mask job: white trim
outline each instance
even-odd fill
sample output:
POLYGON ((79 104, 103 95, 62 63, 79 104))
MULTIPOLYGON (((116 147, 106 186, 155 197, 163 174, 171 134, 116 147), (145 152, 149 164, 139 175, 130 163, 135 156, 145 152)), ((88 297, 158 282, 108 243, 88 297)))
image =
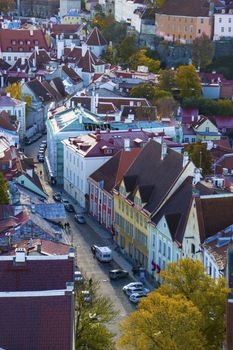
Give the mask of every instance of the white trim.
POLYGON ((37 297, 56 296, 63 296, 66 294, 67 290, 66 289, 63 289, 59 290, 54 290, 36 291, 26 291, 18 292, 20 291, 14 292, 0 292, 0 298, 9 297, 37 297))
POLYGON ((220 198, 233 197, 233 194, 216 194, 212 195, 201 195, 200 198, 203 199, 207 199, 220 198))
MULTIPOLYGON (((28 261, 33 260, 31 261, 42 260, 67 260, 69 257, 69 255, 61 255, 43 256, 27 256, 26 254, 26 260, 28 261)), ((15 255, 10 255, 12 256, 0 256, 0 261, 10 261, 14 259, 15 257, 15 255)))

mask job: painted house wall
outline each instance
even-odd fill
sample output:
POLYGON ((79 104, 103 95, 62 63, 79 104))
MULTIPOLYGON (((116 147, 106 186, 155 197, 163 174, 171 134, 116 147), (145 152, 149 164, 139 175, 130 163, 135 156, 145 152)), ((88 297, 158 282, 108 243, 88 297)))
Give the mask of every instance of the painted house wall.
POLYGON ((108 160, 109 160, 109 156, 97 157, 84 157, 80 154, 74 150, 68 147, 68 145, 64 144, 64 188, 84 209, 85 205, 85 195, 89 193, 89 188, 88 177, 96 170, 108 160))
POLYGON ((20 101, 17 105, 13 106, 1 106, 0 108, 0 112, 5 111, 10 115, 14 115, 16 116, 20 126, 19 129, 19 135, 20 141, 22 141, 26 134, 26 103, 20 101))
POLYGON ((214 31, 213 40, 219 40, 223 37, 227 37, 232 38, 233 36, 233 14, 231 13, 227 14, 222 13, 218 14, 220 13, 214 15, 214 31))

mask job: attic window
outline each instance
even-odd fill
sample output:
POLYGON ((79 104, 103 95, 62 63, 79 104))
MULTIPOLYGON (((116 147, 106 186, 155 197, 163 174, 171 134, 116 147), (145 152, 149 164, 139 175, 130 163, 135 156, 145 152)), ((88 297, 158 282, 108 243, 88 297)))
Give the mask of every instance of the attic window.
POLYGON ((140 198, 136 196, 134 198, 134 204, 140 207, 141 205, 142 207, 142 203, 140 198))
POLYGON ((27 45, 30 45, 31 44, 30 40, 27 40, 27 45))
POLYGON ((10 47, 8 47, 7 50, 8 52, 12 52, 12 48, 10 47))
POLYGON ((16 40, 11 40, 12 45, 16 45, 16 40))
POLYGON ((20 47, 19 50, 20 52, 24 51, 22 47, 20 47))
POLYGON ((22 45, 24 44, 23 40, 19 40, 19 44, 22 45))
POLYGON ((37 45, 39 44, 38 40, 34 40, 34 44, 37 45))

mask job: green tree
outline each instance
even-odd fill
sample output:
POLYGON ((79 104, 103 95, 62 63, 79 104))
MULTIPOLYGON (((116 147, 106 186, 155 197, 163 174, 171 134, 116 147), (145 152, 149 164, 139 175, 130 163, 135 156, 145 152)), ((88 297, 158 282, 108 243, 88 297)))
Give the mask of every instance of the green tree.
POLYGON ((1 13, 7 14, 7 13, 12 11, 16 8, 16 4, 14 0, 0 0, 0 13, 3 12, 1 13))
POLYGON ((161 271, 161 278, 163 278, 164 284, 158 289, 159 293, 172 297, 179 295, 183 296, 187 301, 191 301, 198 309, 202 316, 199 325, 202 335, 206 340, 205 350, 220 350, 224 341, 225 335, 225 308, 226 300, 229 290, 226 286, 225 278, 221 278, 216 281, 206 274, 203 264, 200 261, 188 259, 182 259, 175 263, 168 263, 167 270, 161 271))
POLYGON ((225 116, 232 116, 233 114, 233 105, 232 101, 225 99, 227 100, 218 100, 206 99, 202 97, 197 98, 193 97, 195 98, 185 98, 182 102, 182 106, 185 108, 195 108, 199 109, 199 113, 208 116, 214 115, 225 116))
POLYGON ((8 187, 7 182, 4 178, 2 172, 0 172, 0 204, 5 205, 3 204, 8 204, 9 202, 8 191, 8 187))
POLYGON ((195 69, 195 67, 191 65, 186 65, 188 66, 180 66, 177 70, 175 81, 176 86, 178 87, 180 91, 180 95, 182 98, 186 97, 190 97, 194 96, 197 97, 201 95, 201 85, 199 76, 195 69))
POLYGON ((83 349, 88 350, 88 349, 99 350, 114 350, 114 335, 106 328, 106 323, 114 319, 116 312, 110 299, 100 294, 98 282, 90 281, 86 281, 82 284, 76 286, 76 300, 75 305, 76 319, 75 342, 77 350, 83 349), (82 291, 89 291, 89 296, 83 294, 82 291))
POLYGON ((154 59, 147 56, 147 49, 141 49, 131 56, 129 60, 129 65, 131 69, 137 70, 138 66, 147 66, 149 71, 155 73, 156 73, 159 71, 160 65, 160 61, 158 60, 154 60, 154 59))
POLYGON ((140 84, 131 89, 130 94, 131 97, 137 97, 146 98, 150 101, 151 101, 156 98, 156 93, 157 91, 154 85, 147 83, 143 83, 145 84, 140 84))
POLYGON ((120 327, 122 334, 118 342, 119 349, 150 350, 205 350, 205 339, 201 333, 200 329, 201 317, 201 313, 191 302, 181 295, 177 295, 173 297, 163 295, 156 291, 149 294, 147 298, 143 298, 139 304, 138 310, 131 314, 121 322, 120 327))
POLYGON ((156 103, 158 114, 161 117, 168 117, 170 118, 174 116, 174 113, 178 106, 178 105, 177 101, 172 97, 174 96, 166 96, 162 97, 159 97, 161 98, 157 99, 156 103))
POLYGON ((120 43, 117 48, 118 61, 124 63, 128 63, 131 56, 137 52, 137 48, 135 36, 126 36, 120 43))
POLYGON ((172 90, 175 86, 175 71, 170 69, 166 69, 164 70, 160 70, 159 75, 159 80, 158 87, 159 89, 171 92, 172 90))
POLYGON ((211 173, 211 169, 212 161, 211 155, 209 150, 207 150, 207 147, 205 143, 192 143, 185 147, 185 149, 189 154, 190 158, 193 162, 197 168, 201 168, 203 173, 201 174, 206 175, 211 173))
POLYGON ((203 70, 211 63, 214 55, 214 48, 212 42, 209 38, 204 32, 201 36, 194 39, 192 46, 192 60, 194 65, 198 66, 203 70))
POLYGON ((110 16, 107 16, 104 22, 103 28, 101 29, 104 37, 107 41, 107 42, 111 42, 115 44, 115 45, 121 42, 126 36, 127 29, 127 25, 124 23, 119 23, 114 20, 113 16, 109 15, 110 16))

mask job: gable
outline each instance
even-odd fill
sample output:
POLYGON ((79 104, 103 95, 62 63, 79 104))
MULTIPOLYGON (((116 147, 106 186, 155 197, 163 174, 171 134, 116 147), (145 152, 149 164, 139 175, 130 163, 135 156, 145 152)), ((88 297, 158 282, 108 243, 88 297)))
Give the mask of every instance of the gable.
POLYGON ((218 128, 208 119, 207 119, 202 123, 194 129, 201 132, 205 132, 207 131, 206 128, 209 128, 209 131, 212 132, 218 132, 218 128))

